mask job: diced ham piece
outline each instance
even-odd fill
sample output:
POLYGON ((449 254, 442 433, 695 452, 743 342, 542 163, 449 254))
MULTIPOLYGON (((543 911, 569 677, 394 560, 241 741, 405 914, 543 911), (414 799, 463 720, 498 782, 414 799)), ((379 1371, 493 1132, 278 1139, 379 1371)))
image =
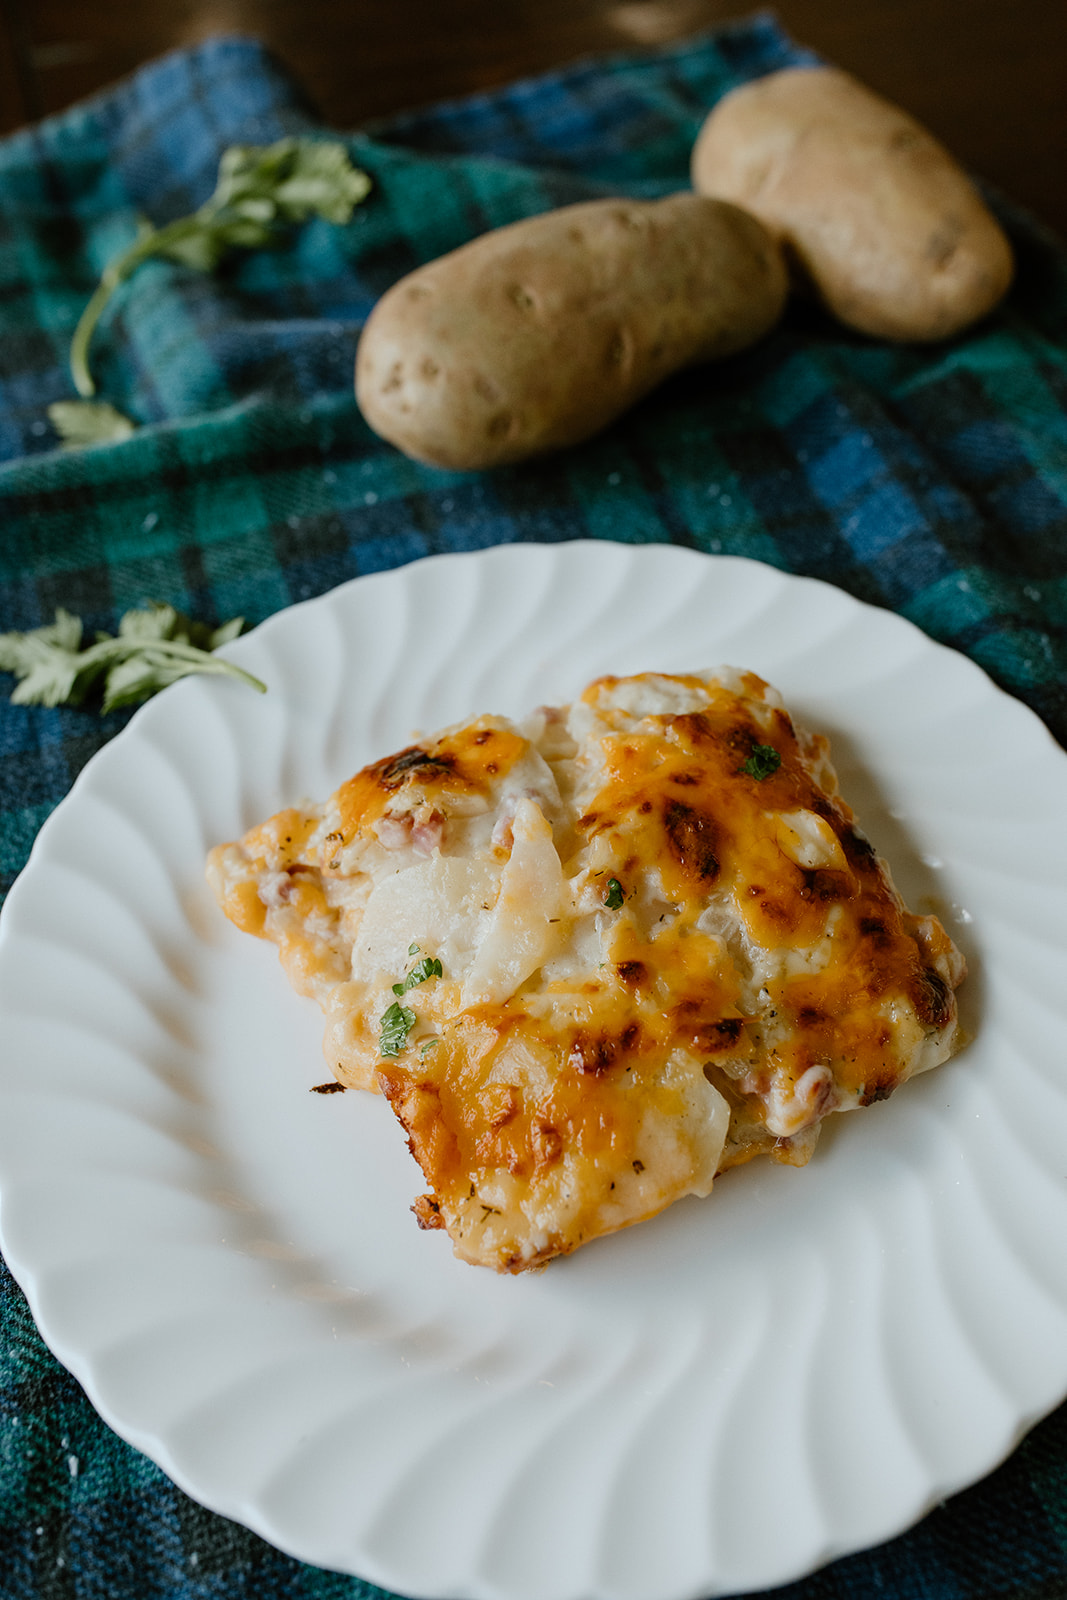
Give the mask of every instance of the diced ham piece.
POLYGON ((444 816, 438 810, 432 810, 423 818, 410 811, 396 815, 386 814, 379 818, 375 826, 378 839, 384 848, 391 850, 412 849, 419 855, 429 856, 441 845, 444 826, 444 816))

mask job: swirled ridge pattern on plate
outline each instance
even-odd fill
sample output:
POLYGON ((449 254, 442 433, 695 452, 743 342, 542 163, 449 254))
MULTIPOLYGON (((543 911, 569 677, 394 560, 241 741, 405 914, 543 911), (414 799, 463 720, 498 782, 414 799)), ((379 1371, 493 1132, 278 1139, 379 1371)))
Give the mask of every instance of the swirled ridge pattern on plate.
POLYGON ((110 1423, 198 1498, 302 1558, 417 1595, 503 1600, 673 1600, 777 1583, 898 1531, 938 1498, 987 1471, 1067 1388, 1064 995, 1067 763, 1040 723, 964 659, 835 589, 738 559, 598 542, 441 557, 358 581, 275 617, 229 651, 271 686, 262 700, 227 682, 183 682, 146 707, 86 771, 44 829, 0 923, 0 1240, 48 1341, 110 1423), (301 795, 319 795, 411 734, 486 709, 514 715, 539 702, 566 700, 596 672, 683 671, 725 661, 751 668, 777 685, 802 719, 830 735, 843 789, 913 905, 938 908, 972 965, 961 999, 974 1042, 961 1056, 857 1119, 839 1119, 803 1172, 751 1165, 719 1182, 714 1192, 519 1281, 466 1268, 408 1215, 418 1178, 386 1106, 368 1096, 306 1094, 323 1077, 318 1010, 289 991, 269 948, 241 938, 213 907, 201 877, 206 849, 301 795))

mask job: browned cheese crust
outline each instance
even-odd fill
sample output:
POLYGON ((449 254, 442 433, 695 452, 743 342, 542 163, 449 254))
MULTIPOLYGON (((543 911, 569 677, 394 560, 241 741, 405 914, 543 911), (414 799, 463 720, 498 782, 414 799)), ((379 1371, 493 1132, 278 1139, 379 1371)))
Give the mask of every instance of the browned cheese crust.
POLYGON ((540 711, 520 727, 490 716, 448 730, 360 771, 321 808, 282 814, 213 854, 208 872, 225 911, 238 925, 275 941, 295 987, 318 998, 327 1016, 326 1055, 341 1083, 384 1091, 431 1189, 413 1207, 420 1226, 447 1229, 461 1258, 517 1272, 648 1216, 686 1194, 706 1195, 716 1173, 762 1154, 798 1166, 808 1160, 824 1116, 886 1098, 906 1078, 943 1060, 959 1045, 955 997, 964 962, 936 918, 910 915, 838 790, 824 739, 799 734, 775 692, 753 675, 722 669, 716 676, 601 678, 570 709, 540 711), (409 1015, 394 1054, 382 1022, 392 1004, 409 1015))

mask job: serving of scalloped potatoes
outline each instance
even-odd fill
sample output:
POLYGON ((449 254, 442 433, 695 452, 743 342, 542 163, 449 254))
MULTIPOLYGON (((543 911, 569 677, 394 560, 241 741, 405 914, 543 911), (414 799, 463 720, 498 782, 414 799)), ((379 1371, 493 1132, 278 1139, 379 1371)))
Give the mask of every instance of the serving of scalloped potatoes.
POLYGON ((210 854, 207 876, 224 911, 237 926, 275 942, 292 985, 323 1007, 326 1059, 340 1085, 384 1092, 429 1186, 412 1207, 421 1226, 446 1229, 461 1259, 516 1273, 657 1213, 684 1195, 707 1196, 717 1173, 762 1154, 795 1166, 809 1160, 825 1116, 883 1099, 907 1078, 945 1060, 960 1044, 954 991, 964 976, 964 960, 936 918, 911 915, 838 791, 825 739, 798 731, 775 691, 753 674, 725 668, 708 675, 599 678, 568 708, 541 708, 520 724, 489 714, 452 727, 362 769, 320 806, 286 810, 210 854))

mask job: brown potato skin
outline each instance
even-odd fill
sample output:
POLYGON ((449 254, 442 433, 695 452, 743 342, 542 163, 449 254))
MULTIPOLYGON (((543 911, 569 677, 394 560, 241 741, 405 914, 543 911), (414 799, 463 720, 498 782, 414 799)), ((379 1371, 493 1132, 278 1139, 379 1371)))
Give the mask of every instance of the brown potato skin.
POLYGON ((568 446, 592 436, 677 369, 739 351, 767 332, 782 312, 788 288, 784 261, 762 225, 733 205, 681 192, 658 202, 608 199, 570 206, 493 231, 409 274, 381 297, 366 325, 357 352, 355 395, 370 427, 418 461, 458 470, 485 469, 568 446))
POLYGON ((785 69, 729 92, 708 115, 692 152, 692 181, 698 192, 731 200, 756 214, 807 276, 830 311, 844 323, 879 338, 898 341, 932 341, 951 337, 990 311, 1008 290, 1014 270, 1010 245, 963 169, 920 123, 843 72, 821 67, 785 69))

